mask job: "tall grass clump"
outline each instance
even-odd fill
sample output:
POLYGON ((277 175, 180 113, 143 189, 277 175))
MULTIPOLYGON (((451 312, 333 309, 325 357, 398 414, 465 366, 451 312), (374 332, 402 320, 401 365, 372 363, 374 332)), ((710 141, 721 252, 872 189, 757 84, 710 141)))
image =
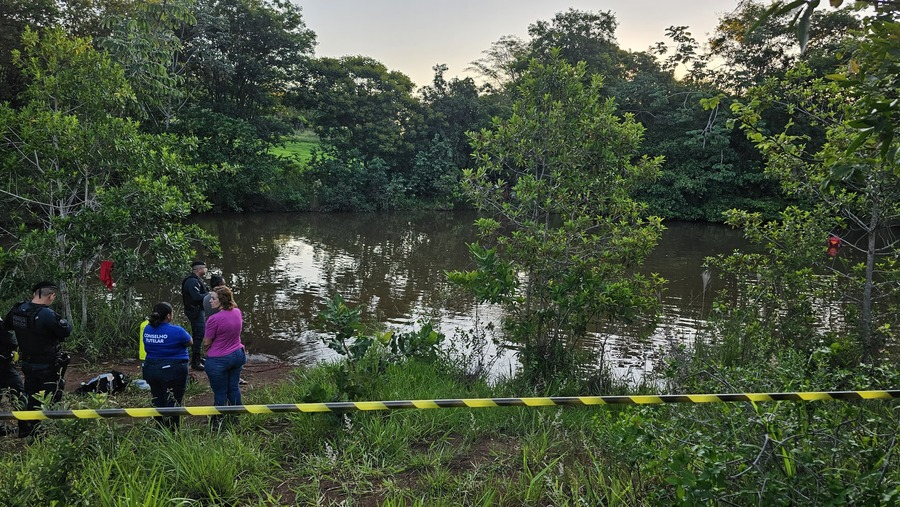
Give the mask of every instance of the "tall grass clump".
POLYGON ((85 465, 84 473, 81 477, 81 483, 75 485, 76 490, 92 492, 93 499, 100 505, 114 505, 122 507, 161 507, 188 503, 188 499, 179 499, 166 473, 166 469, 159 466, 148 468, 136 467, 134 451, 129 449, 130 456, 124 453, 120 453, 107 459, 88 461, 85 465))
POLYGON ((234 504, 246 497, 265 490, 266 479, 278 466, 265 451, 260 441, 248 439, 232 431, 222 431, 209 436, 209 429, 200 428, 175 432, 156 430, 153 435, 156 443, 148 453, 147 462, 150 467, 168 470, 174 490, 185 497, 234 504))

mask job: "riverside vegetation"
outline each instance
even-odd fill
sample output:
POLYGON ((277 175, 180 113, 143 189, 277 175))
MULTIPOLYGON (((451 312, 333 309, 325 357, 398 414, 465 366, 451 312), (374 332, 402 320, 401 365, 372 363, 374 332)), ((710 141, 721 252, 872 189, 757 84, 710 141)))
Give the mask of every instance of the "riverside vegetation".
MULTIPOLYGON (((177 434, 162 430, 151 420, 59 420, 43 422, 47 436, 24 447, 4 438, 0 468, 0 497, 5 505, 643 505, 699 504, 734 505, 895 505, 900 499, 900 470, 897 453, 897 403, 881 401, 748 403, 680 405, 411 410, 333 414, 244 415, 227 431, 213 434, 202 419, 189 420, 177 434)), ((298 369, 280 383, 248 391, 244 402, 255 404, 347 399, 380 400, 599 394, 595 386, 571 382, 563 391, 545 392, 512 377, 490 381, 473 367, 469 355, 486 353, 483 335, 455 336, 449 348, 431 330, 400 338, 386 333, 369 334, 366 347, 347 353, 339 363, 298 369)), ((826 347, 810 355, 754 343, 753 353, 738 364, 726 360, 728 344, 711 347, 699 344, 692 354, 673 352, 673 360, 655 377, 635 388, 608 381, 602 394, 885 388, 900 385, 897 369, 843 366, 841 354, 826 347)), ((65 407, 147 406, 146 393, 129 391, 116 397, 64 398, 65 407)), ((340 303, 327 309, 334 330, 360 328, 340 303)))

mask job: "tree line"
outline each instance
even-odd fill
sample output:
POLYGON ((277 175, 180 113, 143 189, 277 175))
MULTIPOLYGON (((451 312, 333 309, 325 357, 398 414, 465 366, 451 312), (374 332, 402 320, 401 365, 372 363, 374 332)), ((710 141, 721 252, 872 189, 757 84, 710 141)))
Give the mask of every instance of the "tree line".
MULTIPOLYGON (((855 40, 850 31, 861 27, 860 18, 848 10, 817 13, 806 51, 800 52, 787 15, 772 17, 749 35, 744 34, 765 8, 760 3, 745 2, 721 19, 709 41, 697 40, 686 26, 670 26, 663 41, 643 52, 624 51, 615 40, 617 21, 613 12, 569 10, 529 25, 527 39, 507 35, 491 45, 471 67, 482 79, 447 77, 447 66, 437 63, 432 83, 418 89, 408 77, 367 56, 314 57, 316 34, 305 25, 301 7, 285 0, 168 0, 161 2, 117 0, 3 0, 0 100, 18 112, 41 94, 34 72, 55 72, 49 67, 26 69, 26 61, 38 62, 36 51, 60 50, 64 40, 80 40, 122 72, 120 82, 99 81, 90 92, 117 105, 78 96, 75 87, 67 92, 75 116, 92 114, 87 107, 135 122, 138 133, 171 139, 182 163, 201 170, 203 182, 191 182, 212 210, 384 210, 416 207, 449 208, 467 205, 459 189, 461 171, 472 166, 471 147, 465 135, 490 126, 492 117, 509 117, 519 83, 531 60, 546 62, 555 47, 567 63, 585 62, 585 80, 596 73, 604 79, 604 98, 614 98, 616 115, 632 114, 646 129, 643 153, 666 156, 661 179, 635 190, 655 214, 671 219, 722 221, 722 212, 736 205, 772 215, 786 203, 776 184, 764 177, 760 154, 732 124, 728 106, 751 86, 782 75, 798 61, 805 61, 819 77, 848 62, 845 50, 855 40), (299 128, 314 131, 322 143, 308 162, 273 156, 270 149, 299 128)), ((788 121, 787 104, 766 118, 774 126, 788 121)))

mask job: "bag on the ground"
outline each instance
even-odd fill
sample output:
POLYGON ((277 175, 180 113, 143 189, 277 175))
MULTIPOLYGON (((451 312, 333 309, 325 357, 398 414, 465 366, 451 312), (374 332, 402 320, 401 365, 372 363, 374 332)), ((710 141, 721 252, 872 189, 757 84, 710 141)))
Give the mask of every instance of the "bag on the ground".
POLYGON ((87 381, 81 383, 80 387, 76 389, 76 393, 82 394, 91 393, 103 393, 110 394, 122 391, 128 386, 128 377, 125 373, 114 370, 110 372, 101 374, 87 381))

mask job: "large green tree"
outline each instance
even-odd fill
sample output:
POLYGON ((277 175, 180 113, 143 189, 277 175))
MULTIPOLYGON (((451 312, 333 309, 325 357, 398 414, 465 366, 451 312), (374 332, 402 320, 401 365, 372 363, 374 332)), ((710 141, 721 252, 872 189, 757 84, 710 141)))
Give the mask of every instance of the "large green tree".
POLYGON ((481 93, 472 78, 446 80, 444 75, 447 70, 447 65, 436 65, 432 84, 421 88, 420 92, 425 125, 424 134, 420 139, 410 177, 410 190, 419 200, 431 200, 440 199, 451 201, 457 198, 462 167, 469 165, 472 151, 466 135, 468 131, 479 130, 490 125, 491 117, 499 112, 497 104, 481 93))
POLYGON ((556 48, 563 59, 574 65, 583 60, 588 72, 601 74, 604 79, 603 93, 608 97, 615 97, 619 115, 630 114, 647 129, 643 152, 666 156, 661 177, 657 181, 644 183, 637 188, 638 195, 650 204, 655 213, 670 219, 706 220, 717 221, 722 219, 721 213, 737 202, 750 209, 763 210, 772 215, 783 206, 777 187, 763 175, 759 154, 742 135, 727 125, 729 96, 725 95, 713 79, 715 73, 709 62, 711 57, 685 27, 671 27, 667 32, 672 44, 659 43, 651 52, 627 52, 618 47, 615 37, 616 19, 611 13, 570 10, 556 14, 549 22, 541 20, 529 25, 529 40, 523 41, 513 38, 500 39, 474 66, 484 75, 505 83, 501 89, 514 99, 516 92, 515 84, 531 57, 544 61, 556 48), (705 111, 700 104, 704 100, 715 104, 710 111, 705 111))
MULTIPOLYGON (((647 128, 646 150, 667 156, 661 179, 642 188, 639 196, 646 198, 655 211, 669 218, 721 220, 723 211, 735 206, 773 218, 797 196, 785 196, 774 179, 763 171, 764 164, 759 151, 732 123, 734 116, 728 106, 746 92, 747 87, 783 75, 798 62, 804 62, 820 77, 847 61, 849 50, 855 42, 849 30, 860 25, 860 20, 847 10, 820 13, 815 17, 817 24, 803 53, 795 37, 788 13, 771 17, 751 32, 747 32, 765 8, 760 2, 741 2, 735 11, 722 15, 707 52, 686 27, 670 27, 666 33, 670 43, 658 43, 652 50, 660 64, 657 68, 641 53, 628 54, 630 71, 615 84, 614 93, 622 111, 632 112, 647 128)), ((791 102, 773 103, 765 111, 762 120, 774 129, 792 121, 794 132, 809 135, 811 144, 820 145, 825 142, 824 132, 811 117, 791 114, 791 102)))
POLYGON ((738 92, 756 84, 762 84, 767 78, 781 76, 798 62, 803 61, 820 76, 832 72, 842 56, 848 56, 848 31, 860 28, 861 19, 848 9, 811 13, 812 27, 805 37, 804 48, 797 39, 792 21, 797 18, 792 12, 786 12, 761 18, 767 6, 760 1, 744 1, 736 10, 721 17, 710 41, 711 57, 715 60, 724 60, 724 65, 710 75, 721 89, 738 92))
POLYGON ((56 22, 59 15, 59 10, 55 0, 0 0, 0 57, 0 102, 15 102, 19 93, 24 89, 25 84, 22 76, 12 62, 12 50, 21 50, 21 40, 23 32, 29 27, 36 29, 52 26, 56 22))
POLYGON ((466 135, 467 131, 479 130, 489 125, 496 107, 479 94, 479 90, 472 78, 453 78, 448 80, 445 76, 447 65, 438 65, 434 67, 435 74, 431 84, 420 89, 420 93, 424 109, 426 127, 425 138, 432 138, 435 134, 448 142, 453 150, 453 164, 457 167, 463 167, 468 164, 471 152, 466 135))
POLYGON ((193 242, 210 239, 196 227, 182 224, 191 212, 205 209, 201 176, 178 158, 174 139, 141 133, 138 124, 123 115, 135 98, 120 66, 113 64, 108 56, 95 50, 88 39, 70 38, 59 29, 47 31, 42 35, 27 29, 23 37, 23 51, 14 53, 14 61, 29 83, 19 109, 0 105, 0 163, 4 176, 0 192, 15 206, 9 210, 23 225, 13 235, 18 263, 6 276, 22 278, 37 276, 60 279, 65 312, 81 330, 88 323, 88 284, 102 259, 113 259, 119 286, 128 289, 136 280, 156 280, 179 273, 191 254, 193 242), (81 303, 80 313, 72 312, 73 303, 81 303))
POLYGON ((117 63, 125 69, 125 76, 135 93, 142 120, 159 130, 168 130, 178 111, 188 103, 189 99, 184 80, 188 60, 203 56, 198 54, 187 54, 179 36, 190 26, 196 24, 195 0, 168 0, 164 2, 135 2, 122 14, 109 14, 103 23, 111 28, 109 33, 99 38, 99 46, 109 52, 117 63))
POLYGON ((477 72, 486 83, 487 87, 495 92, 509 91, 508 87, 518 79, 527 68, 528 50, 525 41, 515 35, 504 35, 487 49, 481 52, 484 56, 470 63, 469 70, 477 72))
MULTIPOLYGON (((900 251, 893 232, 900 222, 900 144, 897 74, 900 66, 896 50, 900 25, 891 17, 879 13, 869 19, 864 32, 865 38, 844 73, 832 75, 829 79, 815 78, 811 71, 802 66, 787 74, 781 82, 770 82, 752 90, 747 102, 734 106, 748 135, 767 156, 767 170, 781 181, 785 189, 810 203, 819 219, 821 238, 838 226, 844 234, 846 246, 857 254, 842 258, 843 269, 834 269, 834 275, 845 282, 848 290, 843 295, 853 304, 847 320, 854 324, 863 359, 876 359, 885 342, 896 334, 900 251), (809 136, 792 130, 792 123, 779 130, 770 130, 761 120, 762 113, 771 103, 790 102, 794 115, 815 118, 815 123, 825 130, 826 143, 812 143, 809 136)), ((747 218, 737 213, 735 220, 743 224, 747 218)))
POLYGON ((466 190, 478 208, 489 216, 478 221, 482 242, 471 246, 478 270, 453 273, 451 279, 472 291, 479 300, 502 304, 508 313, 504 320, 505 337, 515 344, 528 377, 543 381, 572 376, 579 366, 592 365, 591 358, 581 364, 580 353, 591 350, 585 341, 592 326, 608 320, 633 322, 652 317, 659 280, 634 274, 632 268, 640 264, 656 243, 663 226, 658 218, 645 217, 645 207, 629 197, 636 182, 657 176, 661 158, 635 157, 644 129, 629 116, 617 118, 613 101, 602 99, 600 76, 585 77, 585 64, 569 65, 554 51, 546 63, 533 62, 522 80, 510 119, 495 118, 493 126, 471 135, 476 168, 466 171, 466 190))
POLYGON ((200 107, 219 113, 249 121, 255 126, 264 140, 279 132, 278 126, 273 123, 273 113, 282 96, 293 86, 304 79, 307 64, 315 44, 315 33, 306 27, 301 8, 286 0, 197 0, 196 22, 184 35, 185 53, 196 56, 189 62, 191 85, 200 88, 200 107))
POLYGON ((621 57, 626 53, 619 47, 614 34, 619 22, 611 11, 581 11, 571 8, 567 11, 557 13, 551 21, 539 20, 529 26, 528 33, 531 38, 528 44, 530 57, 545 61, 557 50, 561 58, 573 65, 584 61, 588 73, 602 75, 606 86, 610 86, 623 76, 626 70, 621 57))
MULTIPOLYGON (((178 30, 181 46, 169 68, 168 76, 184 80, 184 89, 178 92, 187 100, 186 104, 154 100, 149 104, 162 104, 161 112, 176 112, 175 121, 165 123, 168 132, 197 139, 197 148, 186 155, 193 164, 216 170, 219 176, 207 195, 217 209, 244 210, 277 209, 284 205, 275 196, 290 176, 290 164, 269 155, 269 149, 291 130, 299 114, 285 107, 284 98, 289 90, 306 80, 307 66, 315 41, 315 34, 306 27, 300 7, 284 0, 197 0, 192 14, 193 22, 178 30)), ((166 92, 167 81, 155 80, 157 76, 151 76, 149 92, 166 92)), ((170 99, 179 96, 162 93, 161 97, 170 99)), ((176 20, 175 12, 168 19, 176 20)), ((289 190, 280 195, 291 195, 289 190)))
POLYGON ((416 145, 423 132, 423 119, 420 105, 413 95, 414 84, 405 74, 387 69, 383 64, 368 57, 348 56, 340 58, 320 58, 314 62, 310 81, 300 100, 313 111, 312 120, 319 138, 343 152, 356 150, 367 160, 379 158, 400 175, 408 171, 416 145))
POLYGON ((276 196, 285 194, 279 192, 292 167, 288 161, 277 157, 269 152, 272 144, 259 135, 257 128, 249 121, 204 109, 187 109, 181 111, 171 130, 187 138, 197 140, 188 151, 187 159, 197 166, 216 173, 218 177, 208 185, 208 199, 216 210, 246 211, 277 210, 284 206, 284 202, 278 202, 276 196))
MULTIPOLYGON (((88 37, 96 40, 109 34, 109 20, 126 14, 137 7, 148 3, 142 0, 0 0, 0 79, 4 86, 0 86, 0 101, 14 102, 25 85, 11 61, 12 50, 22 50, 21 38, 26 28, 38 30, 54 27, 62 28, 67 34, 75 36, 88 37)), ((152 2, 158 6, 161 2, 152 2)))
POLYGON ((417 175, 416 158, 420 151, 427 151, 429 137, 424 119, 422 103, 413 96, 414 85, 407 75, 389 70, 381 63, 363 55, 338 58, 320 58, 313 63, 311 79, 297 95, 297 105, 310 111, 310 118, 315 131, 323 142, 325 155, 315 157, 304 176, 310 179, 319 196, 315 198, 319 204, 332 209, 389 209, 405 206, 417 191, 430 192, 433 182, 423 182, 417 175))
POLYGON ((571 8, 566 11, 556 13, 551 20, 538 20, 528 26, 529 39, 525 40, 510 35, 502 37, 483 52, 485 56, 471 63, 471 69, 476 71, 487 80, 492 89, 514 94, 518 80, 523 76, 531 60, 548 61, 555 54, 572 65, 585 61, 587 73, 602 75, 606 84, 603 93, 610 94, 609 87, 626 73, 626 62, 621 58, 626 54, 619 47, 614 34, 618 23, 613 13, 608 11, 582 11, 571 8))
POLYGON ((643 152, 665 156, 666 162, 658 179, 639 186, 636 195, 647 202, 655 213, 669 219, 721 221, 722 212, 736 205, 756 210, 776 207, 781 204, 777 197, 777 186, 768 181, 762 173, 760 158, 751 144, 728 127, 725 118, 729 113, 724 103, 706 112, 699 104, 720 98, 720 92, 705 80, 705 62, 702 55, 691 55, 697 44, 685 27, 672 27, 667 31, 679 48, 660 63, 659 54, 628 53, 630 73, 617 82, 615 94, 619 112, 633 115, 646 129, 643 152), (681 66, 688 67, 690 71, 679 80, 674 71, 681 66))

